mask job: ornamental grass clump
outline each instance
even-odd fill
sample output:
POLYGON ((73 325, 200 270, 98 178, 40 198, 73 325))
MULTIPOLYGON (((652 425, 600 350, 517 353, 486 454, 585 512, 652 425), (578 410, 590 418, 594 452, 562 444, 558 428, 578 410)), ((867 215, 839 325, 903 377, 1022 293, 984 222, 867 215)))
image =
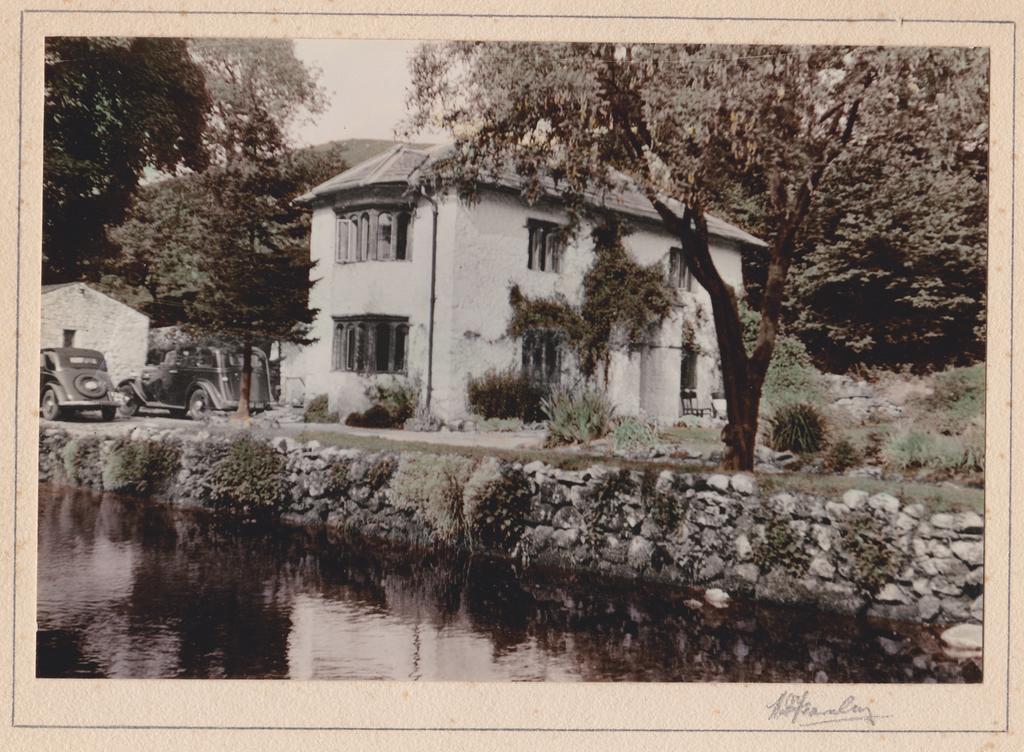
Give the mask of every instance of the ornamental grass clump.
POLYGON ((421 512, 431 526, 437 541, 446 545, 457 546, 463 544, 467 537, 467 522, 464 511, 464 489, 478 463, 473 459, 457 455, 441 455, 412 453, 402 455, 391 484, 391 497, 396 506, 421 512))
POLYGON ((797 403, 780 407, 768 421, 769 429, 769 445, 777 451, 788 451, 804 454, 812 454, 821 450, 827 442, 827 431, 825 419, 821 413, 814 405, 807 403, 797 403))
POLYGON ((542 402, 542 409, 548 424, 547 445, 551 446, 582 443, 587 444, 608 434, 611 430, 614 417, 614 407, 604 392, 591 388, 581 389, 558 389, 542 402))

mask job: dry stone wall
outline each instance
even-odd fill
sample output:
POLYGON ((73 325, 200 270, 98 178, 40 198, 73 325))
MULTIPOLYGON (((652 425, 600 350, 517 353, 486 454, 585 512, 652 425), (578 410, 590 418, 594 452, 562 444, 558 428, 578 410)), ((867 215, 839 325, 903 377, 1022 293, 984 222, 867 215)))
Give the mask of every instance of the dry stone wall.
MULTIPOLYGON (((813 605, 828 610, 902 620, 943 623, 980 622, 982 615, 984 519, 974 511, 930 514, 921 503, 904 503, 893 495, 850 490, 835 499, 802 493, 762 493, 753 475, 627 470, 604 466, 569 472, 538 462, 525 464, 494 460, 454 460, 449 456, 339 449, 282 437, 266 440, 275 458, 271 487, 283 489, 280 498, 264 499, 265 509, 287 524, 322 525, 399 546, 463 545, 490 554, 515 558, 525 565, 580 569, 615 577, 721 590, 770 602, 813 605), (426 478, 447 484, 442 506, 402 496, 400 479, 414 463, 426 478)), ((225 509, 214 479, 238 434, 135 428, 127 438, 75 437, 59 427, 44 427, 40 434, 39 480, 74 483, 98 489, 124 489, 125 446, 173 446, 176 463, 165 478, 149 478, 146 494, 174 503, 225 509)))

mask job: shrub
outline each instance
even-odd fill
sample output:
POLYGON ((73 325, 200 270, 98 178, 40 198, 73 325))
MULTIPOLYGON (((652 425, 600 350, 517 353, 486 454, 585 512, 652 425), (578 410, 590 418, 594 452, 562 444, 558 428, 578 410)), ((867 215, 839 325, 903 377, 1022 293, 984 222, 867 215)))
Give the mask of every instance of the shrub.
POLYGON ((392 497, 397 506, 419 510, 430 523, 438 540, 455 546, 466 539, 467 523, 464 511, 464 489, 477 464, 473 459, 456 455, 408 454, 402 456, 392 483, 392 497))
POLYGON ((536 383, 518 369, 510 368, 503 371, 489 370, 479 377, 469 377, 467 384, 467 398, 471 411, 486 418, 517 418, 525 422, 536 422, 543 419, 542 402, 548 392, 547 387, 536 383))
POLYGON ((372 405, 364 412, 353 412, 348 415, 345 420, 345 425, 356 427, 371 428, 391 428, 396 427, 393 416, 386 408, 381 405, 372 405))
POLYGON ((211 506, 242 514, 280 513, 287 489, 286 461, 283 455, 268 444, 248 434, 243 434, 232 440, 227 446, 223 454, 212 466, 207 478, 208 500, 211 506))
POLYGON ((558 389, 542 401, 542 410, 548 422, 547 445, 554 445, 591 442, 608 434, 614 417, 614 408, 604 392, 594 389, 582 389, 576 390, 558 389))
POLYGON ((103 487, 107 490, 118 491, 141 495, 159 491, 170 478, 177 472, 180 466, 181 450, 177 444, 147 440, 135 441, 123 438, 114 443, 103 467, 103 487))
POLYGON ((478 465, 466 483, 463 492, 463 514, 469 539, 487 549, 512 553, 522 537, 525 520, 530 508, 530 485, 523 473, 502 467, 501 463, 493 458, 487 458, 478 465))
POLYGON ((337 412, 329 412, 328 407, 328 397, 325 393, 311 399, 305 408, 303 416, 304 423, 339 423, 339 417, 337 412))
POLYGON ((394 379, 389 383, 376 383, 369 386, 366 390, 366 396, 374 406, 384 407, 391 417, 391 426, 400 427, 416 414, 419 400, 420 387, 418 379, 407 381, 394 379))
POLYGON ((984 471, 984 431, 977 424, 970 426, 961 436, 951 436, 928 430, 914 429, 892 435, 883 448, 882 455, 886 464, 894 469, 903 470, 922 468, 951 472, 969 472, 984 471))
POLYGON ((861 454, 853 444, 848 440, 843 438, 833 443, 829 448, 828 453, 825 459, 825 464, 828 469, 837 472, 843 472, 848 469, 857 465, 861 462, 862 458, 861 454))
POLYGON ((396 464, 394 458, 388 454, 376 461, 366 474, 366 480, 372 492, 378 491, 390 481, 395 472, 396 464))
POLYGON ((634 451, 651 447, 657 444, 659 440, 659 432, 657 422, 650 418, 643 416, 624 416, 615 420, 611 432, 613 443, 616 450, 634 451))
POLYGON ((70 439, 62 450, 63 471, 66 479, 74 483, 85 486, 100 486, 102 481, 101 441, 98 437, 84 437, 70 439))
POLYGON ((778 451, 790 451, 800 453, 814 453, 820 451, 826 440, 826 427, 824 418, 816 407, 808 403, 795 403, 778 408, 772 417, 768 419, 769 435, 769 442, 772 448, 778 451))
POLYGON ((865 594, 873 595, 887 582, 895 579, 900 570, 904 556, 887 538, 880 522, 865 510, 855 510, 844 519, 839 531, 838 548, 848 563, 850 581, 865 594))
MULTIPOLYGON (((774 408, 798 403, 823 404, 826 389, 821 373, 815 366, 803 342, 794 336, 784 334, 777 337, 771 360, 762 387, 762 401, 774 408)), ((741 300, 739 307, 744 343, 748 352, 752 352, 757 340, 761 315, 741 300)))

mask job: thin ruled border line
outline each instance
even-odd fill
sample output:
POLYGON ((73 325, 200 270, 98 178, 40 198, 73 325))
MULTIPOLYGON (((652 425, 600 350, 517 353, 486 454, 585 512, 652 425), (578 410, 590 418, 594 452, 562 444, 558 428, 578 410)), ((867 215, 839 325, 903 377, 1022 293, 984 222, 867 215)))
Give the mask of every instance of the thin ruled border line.
MULTIPOLYGON (((234 15, 243 16, 332 17, 544 19, 674 21, 742 21, 841 23, 890 23, 1008 25, 1012 27, 1010 272, 1010 403, 1008 535, 1012 544, 1013 452, 1012 418, 1013 414, 1014 274, 1016 147, 1017 36, 1015 20, 983 19, 885 18, 815 18, 752 16, 616 15, 586 14, 541 14, 422 12, 338 12, 318 11, 302 12, 226 11, 188 11, 183 15, 204 16, 234 15)), ((16 728, 55 729, 223 730, 368 731, 444 732, 463 731, 471 732, 694 733, 879 733, 870 729, 808 729, 762 728, 757 729, 647 728, 414 727, 330 726, 223 726, 201 725, 68 725, 16 724, 15 719, 17 595, 17 535, 18 419, 14 409, 14 493, 12 579, 12 599, 11 725, 16 728)), ((18 136, 19 142, 16 237, 15 405, 19 402, 20 378, 21 206, 23 138, 24 17, 30 14, 182 15, 181 11, 131 10, 25 9, 20 12, 19 27, 18 136)), ((1012 564, 1012 545, 1008 546, 1006 709, 1006 721, 1002 732, 1009 732, 1010 676, 1012 564)), ((1000 729, 884 729, 884 733, 995 733, 1000 729)))

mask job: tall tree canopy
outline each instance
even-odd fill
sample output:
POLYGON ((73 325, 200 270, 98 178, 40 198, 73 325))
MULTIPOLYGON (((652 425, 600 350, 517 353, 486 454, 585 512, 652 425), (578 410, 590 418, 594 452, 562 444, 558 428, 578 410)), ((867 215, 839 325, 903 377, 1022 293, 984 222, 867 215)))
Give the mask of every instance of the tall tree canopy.
POLYGON ((292 43, 282 40, 206 40, 196 43, 194 52, 205 69, 214 112, 206 137, 216 165, 198 178, 206 207, 202 214, 202 250, 195 254, 200 281, 194 298, 185 304, 189 328, 207 335, 219 335, 240 344, 244 356, 238 417, 248 416, 252 366, 251 353, 255 343, 269 339, 308 345, 310 326, 317 312, 308 305, 313 264, 308 257, 306 212, 291 201, 304 184, 297 185, 292 153, 286 142, 287 125, 302 111, 317 111, 322 105, 316 77, 295 58, 292 43))
POLYGON ((46 40, 45 60, 43 281, 47 283, 97 277, 100 267, 112 250, 104 231, 122 221, 146 166, 171 173, 180 167, 202 169, 208 160, 202 137, 210 104, 202 70, 188 53, 185 40, 164 38, 51 37, 46 40))
MULTIPOLYGON (((751 468, 758 421, 761 389, 779 331, 790 267, 803 246, 799 237, 813 206, 836 188, 837 165, 871 156, 879 158, 908 144, 933 168, 946 171, 986 131, 987 87, 976 85, 987 60, 984 51, 962 49, 584 44, 450 43, 422 46, 413 58, 410 130, 431 126, 447 129, 457 141, 454 157, 438 169, 438 178, 469 190, 480 177, 512 167, 525 179, 524 194, 531 199, 543 192, 543 178, 554 178, 573 218, 586 211, 588 190, 613 188, 623 176, 642 190, 658 212, 666 229, 679 239, 689 270, 710 295, 728 406, 728 423, 723 432, 728 467, 751 468), (712 263, 706 219, 708 209, 728 216, 739 185, 748 201, 745 208, 762 215, 757 231, 770 243, 757 307, 761 315, 753 351, 746 351, 737 306, 738 291, 725 283, 712 263)), ((897 203, 877 210, 896 213, 915 198, 897 197, 897 203)))

